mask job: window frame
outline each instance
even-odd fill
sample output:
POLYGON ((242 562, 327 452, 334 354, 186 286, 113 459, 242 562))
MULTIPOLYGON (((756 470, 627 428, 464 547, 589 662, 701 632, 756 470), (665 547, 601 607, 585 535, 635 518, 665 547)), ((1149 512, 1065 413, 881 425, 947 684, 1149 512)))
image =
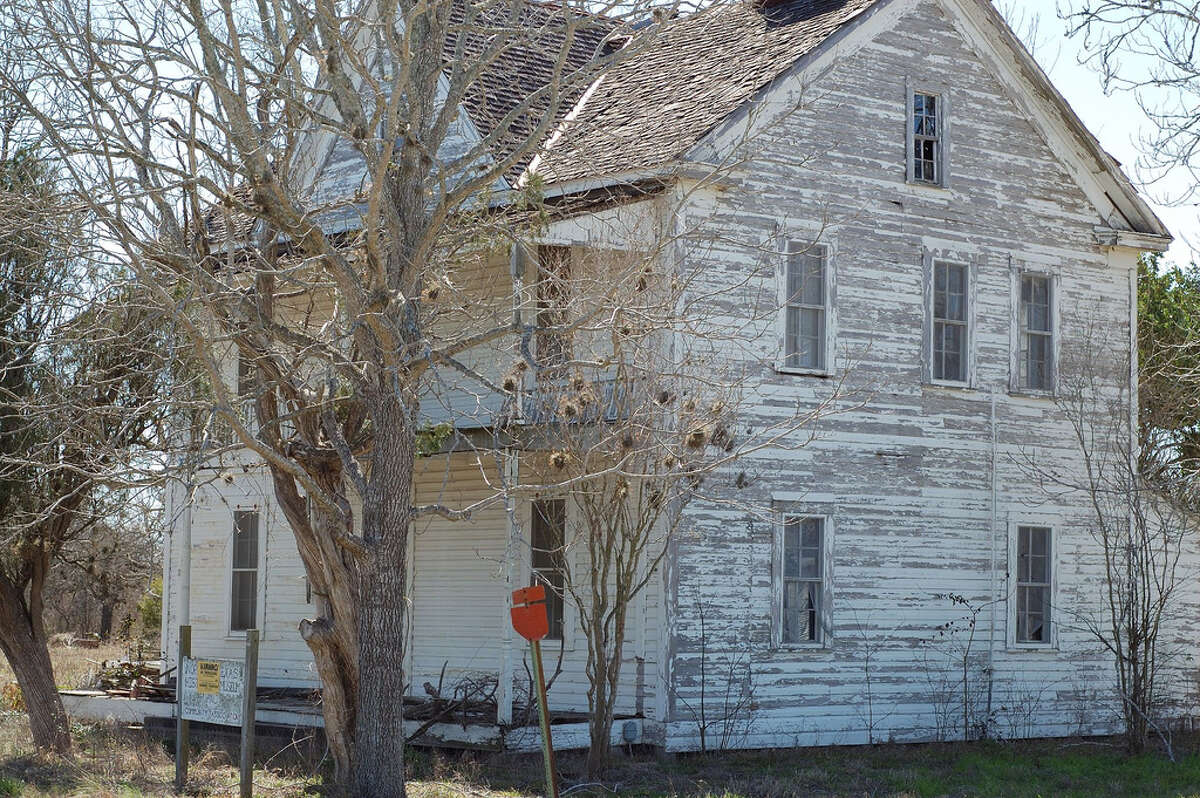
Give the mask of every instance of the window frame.
POLYGON ((236 505, 231 513, 226 561, 226 569, 225 635, 227 639, 244 639, 248 628, 263 629, 265 604, 264 565, 266 550, 266 525, 262 508, 257 505, 236 505), (234 611, 233 596, 235 573, 252 570, 255 574, 255 595, 254 626, 244 629, 233 629, 234 611), (256 564, 255 569, 235 568, 235 559, 237 520, 240 513, 253 513, 257 520, 257 533, 256 564))
POLYGON ((1051 519, 1042 517, 1015 520, 1009 525, 1007 613, 1007 641, 1009 649, 1015 651, 1045 651, 1058 649, 1057 597, 1058 579, 1059 526, 1051 519), (1045 622, 1046 636, 1045 641, 1023 641, 1019 639, 1018 628, 1019 595, 1022 585, 1043 585, 1048 593, 1047 600, 1048 618, 1045 622), (1046 529, 1048 534, 1048 544, 1047 583, 1024 583, 1020 581, 1019 560, 1021 531, 1025 529, 1046 529))
MULTIPOLYGON (((530 555, 525 561, 525 573, 523 584, 533 586, 536 573, 544 569, 533 567, 534 546, 533 535, 535 519, 538 512, 537 505, 544 502, 563 502, 563 562, 562 569, 565 573, 569 566, 568 559, 570 548, 570 526, 571 504, 565 497, 538 497, 529 501, 527 517, 529 526, 527 546, 530 555)), ((552 637, 548 635, 542 642, 549 644, 559 644, 572 651, 574 644, 573 628, 575 621, 571 603, 565 594, 562 597, 562 630, 561 637, 552 637)), ((565 574, 564 580, 570 576, 565 574)))
POLYGON ((925 81, 917 81, 910 77, 906 81, 905 147, 906 161, 905 171, 907 184, 929 188, 942 189, 949 189, 950 116, 948 112, 950 101, 950 93, 946 86, 925 81), (917 135, 915 131, 915 100, 917 95, 933 96, 937 101, 936 117, 938 134, 936 138, 935 174, 936 180, 928 181, 917 177, 915 167, 916 145, 917 135))
MULTIPOLYGON (((923 339, 923 369, 925 382, 931 385, 955 388, 973 388, 976 382, 975 344, 977 325, 977 257, 973 255, 965 257, 955 253, 935 253, 927 250, 924 257, 925 262, 924 277, 925 321, 923 339), (939 265, 951 265, 963 268, 965 283, 964 290, 965 320, 961 322, 965 327, 963 366, 963 380, 954 380, 937 377, 934 363, 935 351, 935 334, 938 322, 935 312, 937 269, 939 265)), ((947 320, 954 323, 961 323, 956 320, 947 320)))
POLYGON ((1011 269, 1010 304, 1010 371, 1009 390, 1011 394, 1035 397, 1052 397, 1057 394, 1061 336, 1061 319, 1059 298, 1060 292, 1060 280, 1056 269, 1039 265, 1022 265, 1014 264, 1011 269), (1024 277, 1035 277, 1047 280, 1049 295, 1050 351, 1049 386, 1045 388, 1034 388, 1025 384, 1024 373, 1024 320, 1022 310, 1022 292, 1024 277))
POLYGON ((778 302, 775 368, 777 373, 801 376, 829 377, 834 373, 836 358, 836 248, 833 241, 793 235, 784 240, 776 277, 778 302), (821 339, 822 351, 822 361, 819 367, 789 365, 787 320, 790 306, 812 307, 789 302, 788 283, 791 256, 804 253, 809 249, 819 250, 823 258, 822 290, 824 322, 821 339))
POLYGON ((835 598, 834 584, 833 551, 834 526, 832 517, 829 513, 807 511, 803 506, 781 505, 774 510, 776 515, 772 562, 772 647, 782 651, 817 651, 828 650, 833 647, 834 635, 832 624, 832 610, 835 598), (785 554, 786 528, 791 521, 818 520, 821 524, 821 605, 818 610, 819 640, 788 642, 784 639, 785 554))

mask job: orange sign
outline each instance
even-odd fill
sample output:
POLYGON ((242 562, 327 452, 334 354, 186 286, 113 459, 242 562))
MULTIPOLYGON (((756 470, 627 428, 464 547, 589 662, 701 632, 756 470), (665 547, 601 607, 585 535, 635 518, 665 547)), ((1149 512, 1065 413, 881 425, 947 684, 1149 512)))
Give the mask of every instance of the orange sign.
POLYGON ((514 629, 523 637, 531 642, 543 639, 549 632, 549 627, 545 599, 545 586, 539 584, 513 591, 511 614, 514 629))

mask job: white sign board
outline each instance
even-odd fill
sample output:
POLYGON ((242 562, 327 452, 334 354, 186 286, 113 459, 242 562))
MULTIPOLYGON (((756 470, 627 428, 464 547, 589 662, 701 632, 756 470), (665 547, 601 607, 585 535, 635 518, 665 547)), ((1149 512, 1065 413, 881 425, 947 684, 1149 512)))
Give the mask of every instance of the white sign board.
POLYGON ((180 711, 182 719, 209 723, 236 726, 242 725, 245 666, 243 661, 184 658, 181 667, 181 677, 179 681, 180 711))

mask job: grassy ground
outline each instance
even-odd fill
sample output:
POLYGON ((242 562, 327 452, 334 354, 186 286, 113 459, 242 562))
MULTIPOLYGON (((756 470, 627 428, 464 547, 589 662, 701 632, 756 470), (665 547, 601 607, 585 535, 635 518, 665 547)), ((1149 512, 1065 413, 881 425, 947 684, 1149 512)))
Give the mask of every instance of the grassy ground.
MULTIPOLYGON (((781 798, 792 796, 922 798, 1026 798, 1075 797, 1200 798, 1200 739, 1177 740, 1177 763, 1158 753, 1126 758, 1116 742, 1092 740, 1044 741, 801 750, 680 756, 664 761, 647 752, 619 756, 602 784, 587 784, 581 755, 571 752, 559 756, 564 789, 576 796, 669 796, 681 798, 781 798)), ((20 713, 0 712, 0 796, 130 798, 173 796, 174 765, 169 743, 143 730, 79 724, 73 727, 74 761, 50 760, 33 752, 25 718, 20 713)), ((541 757, 409 751, 409 794, 417 798, 492 798, 541 795, 541 757)), ((310 739, 299 733, 294 739, 271 738, 260 741, 255 774, 255 795, 286 798, 320 794, 326 764, 310 739)), ((208 741, 193 746, 188 794, 210 796, 237 795, 236 743, 208 741)), ((96 649, 52 649, 58 685, 77 688, 88 684, 101 661, 122 655, 120 646, 96 649)), ((13 679, 0 656, 0 686, 13 679)))
MULTIPOLYGON (((588 785, 582 774, 582 756, 569 752, 559 760, 565 788, 577 796, 677 796, 681 798, 775 798, 797 796, 921 798, 960 797, 1048 798, 1052 796, 1200 798, 1200 740, 1184 742, 1178 764, 1156 753, 1128 759, 1114 742, 1076 740, 799 750, 682 756, 663 762, 648 752, 620 757, 602 785, 588 785)), ((76 753, 74 762, 45 759, 30 750, 24 719, 17 714, 0 715, 0 796, 128 798, 172 796, 173 763, 167 743, 143 731, 79 725, 75 727, 76 753)), ((415 798, 492 798, 541 795, 541 757, 409 751, 409 794, 415 798)), ((255 777, 255 795, 287 797, 325 794, 321 788, 323 767, 303 741, 269 740, 260 748, 255 777)), ((236 747, 209 742, 193 749, 189 795, 220 796, 237 794, 236 747)))

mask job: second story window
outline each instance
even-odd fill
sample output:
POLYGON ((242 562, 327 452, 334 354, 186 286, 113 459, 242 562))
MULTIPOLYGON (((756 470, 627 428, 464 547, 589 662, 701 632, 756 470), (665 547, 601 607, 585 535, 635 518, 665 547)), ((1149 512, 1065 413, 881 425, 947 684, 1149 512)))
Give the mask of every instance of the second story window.
POLYGON ((1020 276, 1019 333, 1019 388, 1049 392, 1053 386, 1054 352, 1052 308, 1052 284, 1050 276, 1037 274, 1024 274, 1020 276))
POLYGON ((934 261, 933 268, 932 352, 932 376, 935 381, 967 383, 969 333, 968 310, 968 271, 965 265, 934 261))
POLYGON ((821 245, 790 241, 787 257, 785 281, 784 356, 783 365, 790 369, 824 371, 827 367, 827 327, 828 323, 827 280, 827 248, 821 245))
POLYGON ((535 338, 536 356, 542 367, 559 366, 572 359, 573 353, 569 334, 565 328, 569 321, 568 309, 570 298, 568 290, 571 262, 570 247, 542 245, 538 249, 538 269, 536 289, 537 313, 536 317, 537 333, 535 338))
POLYGON ((566 501, 561 499, 534 501, 532 514, 531 535, 532 556, 531 561, 531 584, 543 584, 546 589, 546 601, 549 629, 547 639, 562 640, 564 628, 564 594, 566 572, 565 553, 566 501))

